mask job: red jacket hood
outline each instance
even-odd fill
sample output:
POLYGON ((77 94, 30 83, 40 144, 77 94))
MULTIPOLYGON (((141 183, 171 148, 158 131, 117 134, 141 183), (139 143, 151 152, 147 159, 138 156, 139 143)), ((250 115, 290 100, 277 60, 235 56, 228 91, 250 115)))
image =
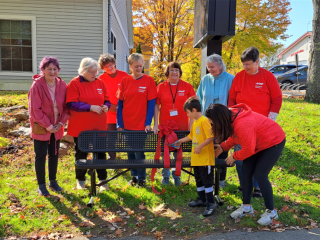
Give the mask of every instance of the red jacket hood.
POLYGON ((241 103, 236 105, 235 105, 230 108, 233 113, 234 114, 236 115, 234 119, 232 120, 234 121, 239 118, 246 116, 253 111, 252 110, 250 107, 243 103, 241 103))
MULTIPOLYGON (((43 75, 41 74, 37 74, 32 77, 34 82, 38 82, 42 84, 42 85, 46 85, 46 82, 43 75)), ((60 77, 56 77, 57 84, 60 84, 62 80, 60 77)))

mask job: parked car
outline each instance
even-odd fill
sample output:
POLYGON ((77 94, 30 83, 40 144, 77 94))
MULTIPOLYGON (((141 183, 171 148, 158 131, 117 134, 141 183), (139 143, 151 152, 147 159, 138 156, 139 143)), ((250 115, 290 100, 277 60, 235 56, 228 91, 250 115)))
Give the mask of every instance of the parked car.
POLYGON ((301 66, 303 67, 299 67, 298 70, 296 68, 291 70, 276 77, 278 82, 281 83, 287 83, 294 84, 298 83, 297 80, 297 74, 299 77, 298 76, 299 82, 299 84, 305 84, 306 86, 307 78, 308 66, 301 66))
MULTIPOLYGON (((272 72, 275 75, 273 76, 277 76, 293 69, 296 69, 296 65, 294 64, 287 64, 283 65, 276 65, 268 69, 268 71, 272 72)), ((297 67, 306 66, 304 65, 300 65, 297 67)))

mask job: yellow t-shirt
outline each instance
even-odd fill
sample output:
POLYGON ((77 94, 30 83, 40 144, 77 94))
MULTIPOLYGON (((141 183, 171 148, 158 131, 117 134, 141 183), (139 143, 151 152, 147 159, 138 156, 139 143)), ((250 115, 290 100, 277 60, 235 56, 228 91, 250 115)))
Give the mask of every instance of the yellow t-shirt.
POLYGON ((214 148, 213 141, 209 144, 202 148, 200 154, 194 154, 194 148, 203 142, 208 138, 214 137, 212 133, 212 130, 211 125, 209 121, 206 117, 202 116, 199 119, 194 121, 192 125, 190 133, 188 136, 192 141, 191 167, 192 166, 209 166, 207 165, 214 166, 215 164, 215 159, 214 148))

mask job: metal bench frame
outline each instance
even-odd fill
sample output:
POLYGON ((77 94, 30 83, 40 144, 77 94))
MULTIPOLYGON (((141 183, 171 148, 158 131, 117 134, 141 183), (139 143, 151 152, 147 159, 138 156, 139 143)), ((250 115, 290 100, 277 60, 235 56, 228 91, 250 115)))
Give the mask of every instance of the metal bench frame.
MULTIPOLYGON (((101 160, 97 159, 97 154, 100 152, 155 152, 159 137, 150 131, 147 133, 143 131, 84 131, 79 134, 78 141, 78 145, 81 152, 93 152, 93 159, 89 160, 85 159, 77 160, 75 164, 76 169, 89 169, 89 174, 91 178, 90 194, 91 198, 87 206, 92 207, 94 203, 94 198, 96 195, 96 187, 109 182, 124 174, 134 168, 163 168, 164 164, 164 160, 101 160), (95 169, 127 169, 98 184, 96 182, 95 169)), ((215 188, 214 196, 218 205, 222 206, 223 203, 219 196, 219 188, 220 174, 222 171, 221 167, 231 167, 225 164, 225 159, 216 159, 216 165, 214 166, 215 176, 214 182, 215 188)), ((191 160, 190 158, 184 158, 182 162, 182 168, 181 170, 193 176, 193 174, 185 169, 183 168, 190 168, 191 160)), ((183 152, 191 152, 192 148, 191 142, 182 143, 182 148, 183 152)), ((189 131, 175 131, 179 139, 188 135, 189 131)), ((174 160, 170 158, 170 167, 174 168, 176 165, 174 160)), ((161 139, 161 150, 163 153, 164 138, 161 139)))

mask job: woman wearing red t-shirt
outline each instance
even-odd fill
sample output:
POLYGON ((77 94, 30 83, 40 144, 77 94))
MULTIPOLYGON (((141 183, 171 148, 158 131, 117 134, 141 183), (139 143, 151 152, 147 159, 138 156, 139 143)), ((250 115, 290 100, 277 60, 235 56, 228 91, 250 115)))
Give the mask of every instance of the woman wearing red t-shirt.
MULTIPOLYGON (((116 124, 117 122, 116 116, 117 110, 117 106, 118 100, 116 96, 116 93, 120 84, 122 78, 129 75, 126 72, 116 69, 116 61, 112 54, 107 53, 109 54, 105 54, 101 55, 98 62, 100 67, 104 72, 103 74, 99 76, 99 80, 100 79, 105 83, 110 98, 111 106, 107 114, 107 130, 109 131, 113 131, 117 130, 116 124)), ((110 159, 116 159, 116 152, 109 152, 110 159)))
POLYGON ((231 217, 235 219, 248 215, 254 215, 254 210, 250 204, 252 195, 253 182, 251 178, 255 175, 260 187, 265 202, 266 210, 257 222, 262 225, 268 225, 272 223, 272 220, 278 218, 277 212, 274 208, 273 193, 271 184, 268 178, 269 173, 278 160, 281 154, 285 144, 285 134, 281 127, 275 122, 267 117, 252 111, 246 104, 239 104, 229 108, 221 104, 212 104, 206 111, 206 116, 212 124, 212 129, 213 133, 216 138, 216 142, 222 145, 216 145, 215 155, 219 156, 223 151, 227 151, 238 143, 242 148, 229 156, 226 160, 227 165, 231 165, 237 160, 242 161, 243 165, 242 169, 243 175, 243 205, 232 213, 231 217))
MULTIPOLYGON (((160 119, 160 125, 166 126, 168 120, 172 120, 176 122, 178 126, 178 131, 185 131, 189 130, 189 120, 186 112, 184 111, 183 106, 186 100, 191 96, 195 96, 195 92, 192 85, 180 79, 182 72, 180 64, 176 62, 172 62, 167 65, 165 71, 165 75, 167 78, 167 80, 157 86, 157 96, 155 108, 154 121, 154 126, 153 130, 155 134, 158 134, 158 125, 159 121, 158 116, 160 119)), ((166 185, 170 185, 169 177, 170 179, 170 169, 162 168, 162 184, 166 185)), ((175 170, 173 167, 172 171, 172 175, 174 179, 175 186, 179 186, 181 183, 180 176, 175 176, 175 170)), ((176 160, 176 151, 173 155, 176 160)))
MULTIPOLYGON (((149 76, 142 73, 144 62, 143 55, 138 53, 133 53, 128 57, 128 61, 132 74, 126 77, 122 78, 117 95, 118 99, 117 122, 118 131, 126 130, 131 131, 151 131, 151 124, 154 112, 154 108, 157 95, 157 91, 155 83, 152 77, 149 76)), ((131 173, 132 177, 128 184, 130 185, 137 184, 140 186, 145 186, 146 169, 132 169, 131 173)), ((128 152, 128 160, 139 159, 145 159, 145 154, 142 152, 128 152)))
MULTIPOLYGON (((102 80, 96 78, 99 70, 97 61, 91 58, 84 58, 81 62, 78 71, 79 75, 70 81, 67 88, 66 101, 67 108, 70 110, 70 118, 68 124, 68 135, 73 136, 75 145, 75 160, 86 159, 88 154, 80 151, 78 145, 78 136, 82 131, 95 130, 107 130, 107 116, 106 114, 111 105, 106 87, 102 80)), ((87 171, 86 169, 76 169, 77 189, 85 189, 85 175, 87 171)), ((97 169, 97 172, 100 182, 106 180, 107 174, 106 169, 97 169)), ((98 153, 98 159, 106 159, 106 153, 98 153)), ((100 186, 100 191, 107 190, 108 188, 107 184, 100 186)))
MULTIPOLYGON (((239 103, 243 103, 249 106, 252 110, 265 116, 275 121, 282 104, 282 93, 276 79, 272 73, 260 67, 259 66, 259 53, 258 49, 254 47, 250 47, 243 52, 241 56, 241 61, 243 65, 244 69, 235 76, 229 94, 228 106, 230 107, 239 103)), ((242 174, 241 169, 242 165, 242 161, 237 161, 237 170, 240 182, 239 190, 241 191, 242 181, 242 174)), ((254 180, 254 196, 259 197, 261 194, 258 183, 254 180)))

